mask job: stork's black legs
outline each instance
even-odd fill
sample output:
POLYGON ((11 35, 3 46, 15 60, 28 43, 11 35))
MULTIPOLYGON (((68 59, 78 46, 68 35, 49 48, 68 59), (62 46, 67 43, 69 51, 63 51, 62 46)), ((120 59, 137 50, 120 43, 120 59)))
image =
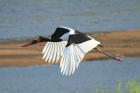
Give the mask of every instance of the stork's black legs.
POLYGON ((115 57, 105 52, 98 48, 93 48, 96 50, 112 58, 118 61, 121 61, 121 59, 117 57, 115 57))

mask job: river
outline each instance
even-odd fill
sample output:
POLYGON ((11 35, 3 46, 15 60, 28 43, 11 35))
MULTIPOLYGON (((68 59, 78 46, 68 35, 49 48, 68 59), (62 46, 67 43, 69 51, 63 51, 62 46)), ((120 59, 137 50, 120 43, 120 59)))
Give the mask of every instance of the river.
MULTIPOLYGON (((85 63, 81 63, 79 67, 73 75, 69 76, 64 76, 60 73, 60 69, 58 65, 52 65, 44 66, 46 65, 38 66, 39 65, 28 67, 8 67, 0 68, 0 92, 3 93, 95 93, 95 91, 96 87, 103 88, 109 88, 110 91, 115 91, 114 87, 120 82, 125 86, 129 80, 133 80, 134 79, 138 81, 140 84, 140 58, 138 57, 136 58, 125 58, 122 63, 118 63, 117 61, 113 60, 101 60, 90 62, 85 63)), ((113 93, 115 92, 111 92, 109 93, 113 93)))
POLYGON ((140 12, 140 0, 0 0, 0 39, 9 39, 14 38, 18 39, 30 37, 34 37, 38 35, 49 35, 53 33, 57 26, 61 26, 62 25, 74 28, 82 32, 90 32, 115 31, 131 29, 136 29, 140 28, 140 16, 139 18, 140 12))

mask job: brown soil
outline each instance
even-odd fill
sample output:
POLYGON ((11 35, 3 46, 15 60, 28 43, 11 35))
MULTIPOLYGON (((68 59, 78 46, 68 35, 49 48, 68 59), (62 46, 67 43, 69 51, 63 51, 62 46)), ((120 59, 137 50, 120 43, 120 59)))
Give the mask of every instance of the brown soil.
MULTIPOLYGON (((140 30, 130 30, 128 31, 122 31, 110 32, 104 33, 106 32, 98 33, 87 33, 89 34, 95 38, 97 40, 101 42, 104 47, 100 49, 111 54, 115 56, 121 57, 129 57, 140 56, 140 30)), ((46 63, 42 60, 42 56, 41 52, 45 43, 40 44, 33 46, 25 48, 21 47, 21 45, 22 45, 28 42, 29 41, 11 41, 9 42, 4 42, 0 43, 0 67, 11 66, 28 66, 33 65, 44 64, 46 63)), ((108 57, 103 54, 100 53, 94 50, 93 50, 87 54, 84 59, 87 60, 95 60, 104 59, 108 59, 108 57)))

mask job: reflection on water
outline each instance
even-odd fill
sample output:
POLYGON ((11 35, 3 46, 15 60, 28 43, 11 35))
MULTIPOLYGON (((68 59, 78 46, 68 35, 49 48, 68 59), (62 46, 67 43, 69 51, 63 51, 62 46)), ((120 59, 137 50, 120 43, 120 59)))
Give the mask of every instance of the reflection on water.
POLYGON ((3 38, 11 38, 18 37, 20 38, 26 36, 26 37, 31 36, 49 34, 53 32, 56 27, 60 25, 64 25, 72 27, 77 29, 83 32, 96 31, 110 31, 114 30, 140 28, 140 16, 139 18, 140 12, 140 0, 70 0, 72 1, 66 0, 0 0, 0 39, 3 38))
POLYGON ((24 67, 4 68, 0 68, 0 92, 3 93, 51 93, 95 93, 95 89, 98 85, 98 87, 102 87, 106 86, 114 90, 114 87, 120 80, 123 84, 132 79, 136 79, 139 83, 140 81, 140 62, 140 58, 127 58, 121 63, 117 63, 116 61, 112 60, 95 61, 86 63, 82 63, 79 68, 74 75, 70 76, 71 77, 64 76, 59 73, 60 70, 58 65, 40 66, 24 67))

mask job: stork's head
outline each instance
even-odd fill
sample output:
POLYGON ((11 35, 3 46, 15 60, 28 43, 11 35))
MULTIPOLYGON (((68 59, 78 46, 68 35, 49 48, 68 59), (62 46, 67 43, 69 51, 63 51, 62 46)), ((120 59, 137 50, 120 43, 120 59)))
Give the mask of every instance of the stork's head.
POLYGON ((27 47, 38 43, 48 41, 48 39, 41 36, 38 36, 37 38, 30 42, 24 45, 21 46, 23 47, 27 47))

